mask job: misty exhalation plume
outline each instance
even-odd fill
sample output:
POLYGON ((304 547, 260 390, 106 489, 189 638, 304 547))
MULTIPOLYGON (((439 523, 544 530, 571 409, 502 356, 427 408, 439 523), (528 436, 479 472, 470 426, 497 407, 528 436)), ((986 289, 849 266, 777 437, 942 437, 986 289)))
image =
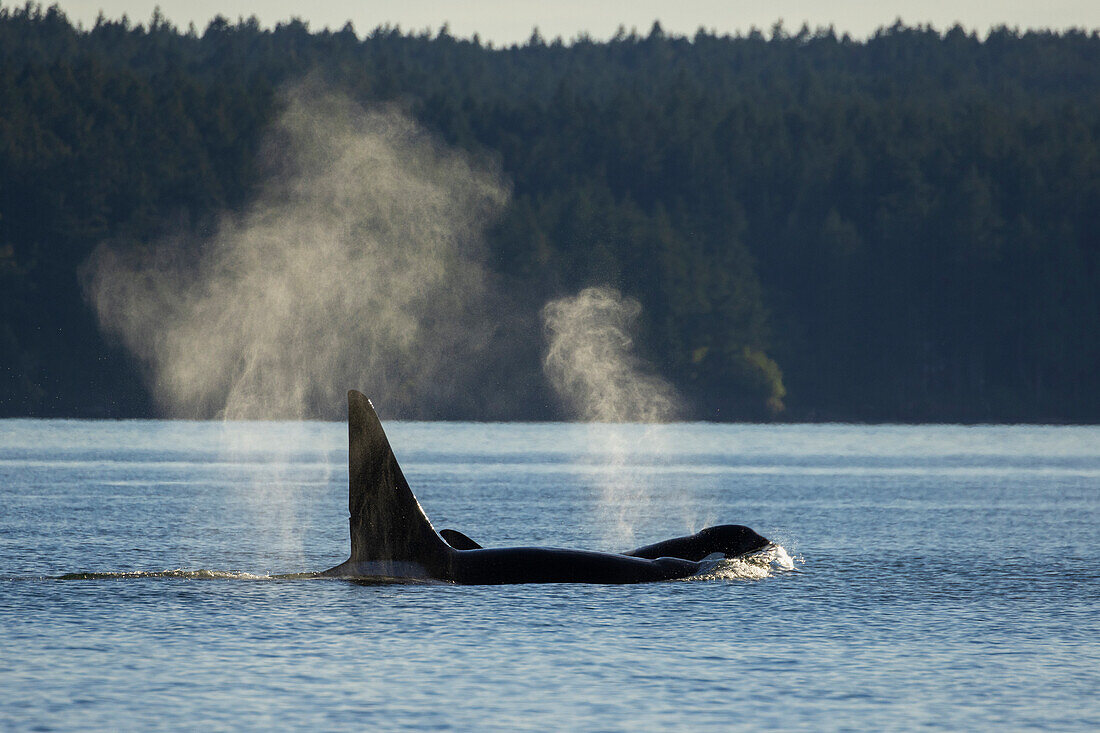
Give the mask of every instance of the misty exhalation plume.
POLYGON ((575 416, 585 421, 606 422, 661 422, 673 419, 678 415, 680 401, 672 385, 652 372, 633 351, 631 334, 641 311, 640 303, 607 286, 583 289, 578 295, 553 300, 543 308, 542 315, 547 337, 544 369, 555 391, 575 416))
POLYGON ((285 110, 268 134, 266 160, 273 171, 256 198, 241 215, 223 215, 215 234, 200 246, 166 242, 141 258, 102 246, 88 265, 88 293, 104 329, 117 335, 147 365, 152 390, 163 411, 174 416, 245 418, 295 418, 342 406, 344 390, 354 385, 380 397, 391 413, 414 414, 459 392, 490 332, 483 312, 484 280, 480 239, 484 225, 505 202, 507 194, 497 175, 442 147, 407 117, 391 109, 367 110, 338 95, 301 86, 287 94, 285 110))
MULTIPOLYGON (((631 335, 641 311, 640 303, 609 287, 588 288, 573 296, 550 301, 541 311, 547 339, 543 366, 552 387, 574 416, 587 422, 610 423, 635 422, 649 423, 670 421, 678 415, 680 401, 673 386, 652 372, 634 352, 631 335)), ((651 474, 630 472, 628 457, 641 446, 649 458, 664 452, 661 426, 591 425, 588 443, 601 466, 595 478, 600 492, 599 513, 604 516, 599 523, 606 528, 604 542, 610 547, 629 546, 635 542, 634 523, 653 507, 651 474)), ((682 500, 679 509, 684 516, 684 526, 689 529, 695 521, 682 500)))

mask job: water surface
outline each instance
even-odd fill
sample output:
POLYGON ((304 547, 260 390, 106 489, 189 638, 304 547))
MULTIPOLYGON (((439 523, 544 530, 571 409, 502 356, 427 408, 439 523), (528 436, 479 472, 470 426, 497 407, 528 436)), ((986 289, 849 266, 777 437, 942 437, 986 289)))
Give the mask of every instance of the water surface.
POLYGON ((518 543, 619 550, 722 522, 745 523, 778 542, 797 560, 790 572, 773 564, 756 574, 734 568, 707 579, 633 586, 535 586, 361 585, 335 580, 278 580, 270 575, 321 570, 347 558, 346 432, 339 424, 61 421, 0 420, 0 727, 18 729, 544 729, 569 725, 588 730, 735 728, 829 729, 993 727, 1090 730, 1100 727, 1100 550, 1100 427, 733 426, 729 425, 614 426, 393 423, 386 426, 408 478, 435 526, 457 528, 487 546, 518 543))

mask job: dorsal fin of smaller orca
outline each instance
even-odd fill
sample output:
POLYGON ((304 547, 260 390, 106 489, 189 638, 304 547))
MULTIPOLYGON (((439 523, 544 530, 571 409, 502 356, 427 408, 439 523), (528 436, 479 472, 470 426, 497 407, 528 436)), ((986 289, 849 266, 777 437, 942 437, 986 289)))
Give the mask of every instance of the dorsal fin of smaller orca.
POLYGON ((466 535, 456 530, 450 529, 443 529, 438 532, 450 546, 458 550, 465 550, 482 549, 481 546, 466 535))
POLYGON ((447 547, 434 529, 414 495, 402 472, 372 404, 362 393, 350 389, 348 397, 349 463, 349 502, 351 545, 350 563, 408 561, 417 562, 428 568, 437 566, 447 547))

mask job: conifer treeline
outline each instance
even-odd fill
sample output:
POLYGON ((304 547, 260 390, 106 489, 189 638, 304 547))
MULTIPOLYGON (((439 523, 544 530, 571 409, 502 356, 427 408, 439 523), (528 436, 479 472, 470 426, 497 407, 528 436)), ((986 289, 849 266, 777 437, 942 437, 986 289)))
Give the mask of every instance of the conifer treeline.
MULTIPOLYGON (((491 266, 533 313, 547 299, 591 285, 611 284, 644 303, 641 346, 658 368, 691 398, 698 417, 903 420, 1100 420, 1100 35, 995 29, 984 40, 963 31, 894 25, 861 42, 826 31, 789 33, 780 26, 744 37, 620 33, 608 42, 531 40, 523 46, 495 48, 440 32, 405 33, 395 28, 312 32, 297 20, 267 30, 253 20, 215 20, 201 33, 176 29, 158 16, 140 25, 101 19, 92 29, 77 29, 56 8, 0 6, 0 415, 150 415, 152 408, 135 363, 101 335, 79 288, 79 267, 102 240, 148 242, 180 227, 203 233, 217 211, 243 207, 258 183, 256 155, 263 131, 278 110, 280 86, 312 73, 363 102, 396 101, 448 143, 496 159, 514 187, 511 203, 490 233, 491 266)), ((514 417, 551 417, 546 400, 516 396, 514 417)))

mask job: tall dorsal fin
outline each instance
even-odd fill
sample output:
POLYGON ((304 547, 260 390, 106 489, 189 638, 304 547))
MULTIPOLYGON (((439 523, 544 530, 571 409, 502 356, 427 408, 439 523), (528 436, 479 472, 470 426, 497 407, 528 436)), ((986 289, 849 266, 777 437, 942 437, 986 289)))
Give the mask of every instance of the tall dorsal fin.
POLYGON ((426 566, 435 565, 446 546, 435 531, 412 492, 400 468, 372 404, 362 393, 350 389, 348 397, 349 461, 349 501, 351 544, 350 562, 391 561, 407 560, 419 562, 426 566))

